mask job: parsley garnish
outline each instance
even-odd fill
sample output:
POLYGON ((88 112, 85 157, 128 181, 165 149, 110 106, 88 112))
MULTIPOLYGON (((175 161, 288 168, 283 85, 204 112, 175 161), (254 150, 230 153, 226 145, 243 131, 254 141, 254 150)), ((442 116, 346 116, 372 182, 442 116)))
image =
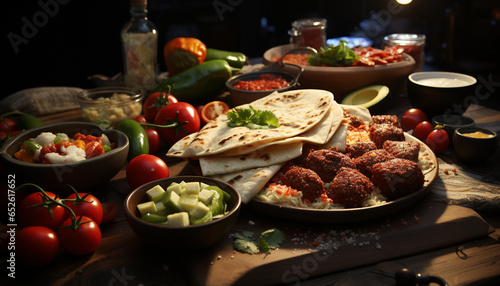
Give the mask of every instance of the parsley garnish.
POLYGON ((249 231, 245 231, 239 232, 234 234, 235 241, 234 241, 233 245, 235 249, 247 253, 252 254, 256 254, 262 252, 269 254, 270 250, 278 248, 285 240, 285 234, 281 231, 275 228, 267 230, 261 233, 257 240, 254 239, 254 233, 249 231))
POLYGON ((241 127, 245 126, 250 129, 267 129, 276 128, 280 126, 278 119, 274 113, 270 111, 261 111, 249 106, 249 108, 236 108, 228 111, 227 116, 229 120, 228 126, 233 127, 241 127))

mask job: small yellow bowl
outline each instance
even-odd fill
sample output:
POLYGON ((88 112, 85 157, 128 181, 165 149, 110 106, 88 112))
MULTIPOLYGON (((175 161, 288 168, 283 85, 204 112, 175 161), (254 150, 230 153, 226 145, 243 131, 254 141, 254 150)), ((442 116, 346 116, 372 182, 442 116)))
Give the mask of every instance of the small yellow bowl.
POLYGON ((486 161, 495 154, 499 144, 498 136, 496 132, 487 129, 476 127, 462 127, 455 130, 453 137, 453 143, 455 152, 459 158, 468 163, 478 163, 486 161))

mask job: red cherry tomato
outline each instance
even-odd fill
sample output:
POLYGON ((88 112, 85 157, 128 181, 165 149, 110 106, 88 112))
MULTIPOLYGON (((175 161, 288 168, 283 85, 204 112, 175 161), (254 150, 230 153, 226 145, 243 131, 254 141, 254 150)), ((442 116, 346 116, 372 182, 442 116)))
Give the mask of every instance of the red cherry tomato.
POLYGON ((189 134, 197 132, 200 130, 200 117, 195 107, 188 103, 184 102, 179 102, 170 104, 160 109, 155 120, 155 124, 162 125, 170 124, 176 120, 182 124, 175 128, 158 128, 158 131, 162 140, 168 144, 172 145, 189 134))
POLYGON ((130 187, 134 189, 146 183, 156 180, 169 177, 169 170, 166 163, 160 158, 156 156, 149 154, 144 154, 136 157, 131 160, 128 164, 126 170, 126 175, 127 181, 130 187))
POLYGON ((200 115, 200 116, 204 123, 208 123, 209 121, 213 120, 219 116, 220 115, 225 113, 230 109, 229 106, 225 103, 221 101, 213 101, 208 103, 202 108, 200 115))
MULTIPOLYGON (((103 218, 103 208, 100 201, 94 196, 86 193, 77 193, 82 198, 82 202, 77 202, 65 201, 64 204, 70 207, 73 211, 77 217, 84 215, 90 218, 94 221, 99 225, 103 218)), ((77 199, 75 192, 67 197, 67 199, 77 199)), ((69 210, 65 209, 66 213, 66 218, 71 218, 71 214, 69 210)))
POLYGON ((59 251, 59 239, 55 232, 47 227, 39 226, 30 226, 18 230, 15 237, 16 255, 16 259, 17 259, 27 265, 32 266, 43 266, 48 264, 55 259, 59 251))
POLYGON ((406 131, 413 130, 420 122, 424 121, 428 121, 427 115, 422 110, 415 108, 413 108, 408 110, 402 115, 401 120, 401 125, 403 130, 406 131))
POLYGON ((143 123, 147 123, 147 121, 145 117, 146 116, 141 115, 138 115, 132 119, 137 122, 142 124, 143 123))
POLYGON ((155 154, 158 150, 161 144, 161 139, 158 131, 154 129, 146 129, 146 134, 148 138, 149 146, 149 154, 155 154))
POLYGON ((10 130, 11 132, 16 131, 17 125, 16 121, 10 118, 0 118, 0 131, 6 132, 6 133, 10 130))
POLYGON ((436 154, 440 154, 446 151, 449 145, 449 138, 447 132, 443 129, 435 129, 429 134, 426 140, 426 143, 432 151, 436 154))
POLYGON ((431 123, 427 121, 423 121, 416 126, 413 133, 414 136, 424 142, 425 142, 427 137, 429 134, 429 133, 433 131, 434 127, 431 123))
POLYGON ((164 92, 155 92, 147 97, 147 98, 144 102, 143 107, 143 111, 145 119, 149 122, 153 123, 159 110, 163 107, 170 104, 178 102, 178 101, 173 95, 169 94, 168 95, 164 92))
POLYGON ((99 245, 101 241, 101 232, 98 225, 94 221, 87 217, 83 216, 80 221, 81 223, 76 230, 72 228, 67 228, 67 226, 71 226, 72 222, 72 218, 69 218, 63 222, 57 233, 58 235, 61 247, 69 253, 75 255, 85 255, 91 253, 96 250, 99 245))
MULTIPOLYGON (((33 206, 43 203, 43 196, 42 192, 36 192, 29 195, 21 201, 18 212, 18 217, 20 225, 24 227, 31 226, 44 226, 50 229, 54 230, 61 225, 65 218, 65 211, 64 207, 57 205, 52 206, 49 212, 49 208, 41 206, 33 206)), ((56 195, 50 192, 45 192, 48 196, 52 198, 56 198, 56 195)))
POLYGON ((115 218, 118 213, 118 207, 116 204, 107 202, 103 202, 105 203, 102 203, 103 211, 103 218, 101 223, 106 223, 111 221, 115 218))

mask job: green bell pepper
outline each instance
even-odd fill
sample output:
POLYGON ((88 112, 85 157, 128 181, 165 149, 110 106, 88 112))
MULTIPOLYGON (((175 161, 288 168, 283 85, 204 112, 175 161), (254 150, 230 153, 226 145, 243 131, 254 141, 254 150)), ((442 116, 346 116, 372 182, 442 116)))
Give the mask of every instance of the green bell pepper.
POLYGON ((149 143, 147 135, 144 129, 138 122, 131 119, 125 119, 118 125, 117 129, 125 134, 129 140, 129 148, 128 159, 130 160, 140 155, 149 153, 149 143))

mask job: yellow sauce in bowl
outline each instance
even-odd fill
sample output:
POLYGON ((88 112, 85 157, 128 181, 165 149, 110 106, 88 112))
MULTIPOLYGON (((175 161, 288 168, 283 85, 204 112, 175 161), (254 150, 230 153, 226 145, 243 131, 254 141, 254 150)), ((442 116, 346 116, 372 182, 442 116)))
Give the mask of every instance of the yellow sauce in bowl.
POLYGON ((475 131, 477 132, 466 133, 462 134, 465 136, 475 138, 491 138, 495 136, 491 134, 486 134, 486 133, 479 131, 475 131))

